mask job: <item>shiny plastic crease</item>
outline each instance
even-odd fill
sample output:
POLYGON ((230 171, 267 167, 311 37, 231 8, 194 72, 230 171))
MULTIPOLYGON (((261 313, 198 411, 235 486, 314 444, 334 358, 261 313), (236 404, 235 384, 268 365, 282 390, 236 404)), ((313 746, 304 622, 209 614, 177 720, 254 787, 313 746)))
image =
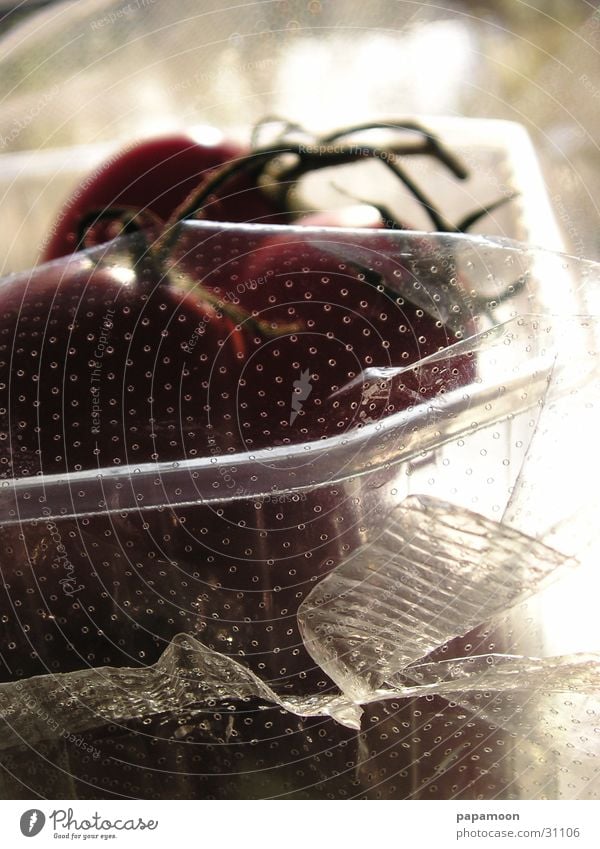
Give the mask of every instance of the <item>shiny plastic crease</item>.
POLYGON ((329 716, 351 729, 360 729, 361 703, 436 694, 480 713, 496 726, 531 735, 542 727, 532 719, 524 724, 513 708, 515 693, 529 703, 563 692, 592 697, 600 691, 600 655, 538 658, 495 654, 427 662, 429 653, 483 621, 491 620, 576 565, 574 561, 509 527, 432 498, 410 497, 391 513, 385 531, 346 559, 310 593, 297 614, 306 648, 339 687, 340 693, 282 697, 236 660, 209 649, 193 637, 182 634, 175 638, 156 664, 143 669, 103 667, 54 676, 48 675, 0 685, 0 749, 26 742, 31 745, 67 731, 73 735, 110 723, 159 714, 207 712, 221 699, 258 700, 279 706, 299 716, 329 716), (511 711, 494 702, 495 697, 510 695, 511 711))

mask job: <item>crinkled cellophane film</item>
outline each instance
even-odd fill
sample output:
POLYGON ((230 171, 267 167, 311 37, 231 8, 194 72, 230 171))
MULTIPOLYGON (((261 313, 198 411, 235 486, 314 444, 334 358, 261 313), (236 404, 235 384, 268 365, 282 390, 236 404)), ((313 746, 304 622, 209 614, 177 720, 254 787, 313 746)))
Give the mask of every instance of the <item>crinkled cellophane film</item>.
POLYGON ((1 570, 0 794, 4 797, 131 798, 589 798, 598 796, 600 655, 591 625, 587 646, 569 644, 569 607, 594 577, 598 465, 593 439, 598 421, 598 269, 595 265, 493 239, 411 233, 195 223, 183 225, 167 264, 161 268, 138 236, 3 280, 0 290, 1 570), (563 594, 562 622, 547 616, 553 592, 563 594))

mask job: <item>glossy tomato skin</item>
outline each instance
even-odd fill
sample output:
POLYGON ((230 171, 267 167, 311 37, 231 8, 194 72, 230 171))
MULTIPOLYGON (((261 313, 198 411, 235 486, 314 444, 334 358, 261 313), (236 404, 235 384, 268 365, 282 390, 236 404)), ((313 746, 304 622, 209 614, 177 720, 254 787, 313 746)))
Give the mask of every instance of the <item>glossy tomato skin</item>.
POLYGON ((67 261, 48 264, 8 282, 0 293, 3 338, 0 347, 0 378, 4 389, 0 428, 5 435, 0 451, 5 476, 70 473, 97 467, 114 467, 140 462, 167 462, 180 459, 188 451, 206 452, 210 412, 214 421, 233 414, 229 381, 234 379, 238 338, 233 321, 204 300, 197 289, 184 290, 164 282, 149 262, 140 262, 134 270, 125 265, 96 264, 82 253, 67 261), (179 394, 184 380, 187 392, 179 394), (210 390, 212 409, 207 408, 210 390))
MULTIPOLYGON (((0 383, 9 390, 0 429, 8 440, 0 450, 4 477, 199 457, 282 445, 344 433, 476 377, 476 362, 462 356, 449 361, 452 372, 407 377, 367 400, 359 378, 367 369, 409 364, 456 341, 456 334, 434 315, 405 298, 400 302, 363 279, 361 269, 344 260, 343 238, 289 232, 234 246, 226 233, 201 249, 202 258, 185 266, 187 282, 201 279, 211 295, 210 303, 197 286, 177 287, 143 264, 130 279, 80 260, 41 269, 26 292, 22 282, 2 290, 0 301, 4 342, 0 354, 0 383), (214 304, 234 291, 246 315, 238 320, 214 304), (306 371, 309 385, 294 405, 296 383, 306 371), (278 332, 266 336, 259 322, 277 325, 278 332)), ((363 542, 364 525, 377 524, 382 490, 371 492, 358 481, 355 486, 325 485, 308 493, 287 493, 190 506, 34 522, 0 529, 3 550, 0 631, 4 652, 3 680, 98 666, 145 666, 157 660, 175 634, 192 633, 214 649, 234 656, 281 692, 321 693, 332 687, 326 675, 313 664, 298 634, 295 611, 317 582, 363 542)), ((353 775, 353 793, 394 798, 429 796, 431 783, 446 797, 462 786, 475 795, 487 770, 499 772, 492 753, 467 769, 412 739, 408 750, 404 727, 423 727, 425 716, 441 739, 455 726, 465 739, 462 714, 455 721, 442 699, 368 705, 363 722, 364 741, 327 719, 301 720, 273 708, 256 712, 270 730, 265 734, 245 701, 217 719, 208 713, 201 732, 183 728, 177 716, 166 731, 164 717, 117 730, 116 757, 135 761, 140 751, 140 788, 128 773, 82 766, 81 796, 112 792, 162 796, 168 779, 175 795, 263 796, 282 791, 322 798, 323 789, 347 797, 349 773, 353 775), (181 779, 181 757, 175 757, 174 739, 202 743, 202 779, 193 760, 188 781, 181 779), (163 763, 160 782, 145 768, 161 750, 163 763), (232 772, 231 751, 236 745, 237 771, 250 773, 224 782, 220 774, 232 772), (304 777, 306 754, 317 754, 317 774, 304 777)), ((166 221, 203 164, 191 153, 174 186, 163 164, 185 146, 173 139, 151 145, 124 165, 165 176, 164 190, 141 176, 130 184, 140 194, 122 195, 118 170, 95 186, 106 191, 102 205, 125 199, 166 221)), ((222 199, 206 205, 203 217, 243 222, 286 223, 253 184, 240 178, 222 199)), ((322 212, 297 222, 307 226, 380 228, 378 219, 322 212)), ((48 252, 49 258, 73 251, 73 229, 48 252)), ((459 655, 486 647, 484 636, 453 649, 459 655)), ((235 466, 216 484, 238 491, 235 466)), ((92 740, 107 755, 112 728, 92 740)), ((411 271, 399 267, 398 286, 411 285, 411 271)), ((386 236, 370 249, 386 254, 386 236)))
MULTIPOLYGON (((9 280, 0 292, 0 468, 3 479, 62 476, 68 489, 72 476, 82 471, 109 470, 207 456, 211 442, 211 428, 234 419, 233 395, 229 390, 240 349, 234 322, 203 299, 198 290, 180 288, 157 275, 152 263, 138 263, 134 273, 114 246, 106 257, 97 252, 57 261, 9 280)), ((2 586, 0 606, 0 634, 11 655, 0 672, 3 679, 80 669, 88 665, 132 665, 155 662, 175 633, 194 630, 196 583, 203 584, 202 561, 209 555, 202 551, 192 569, 198 575, 177 578, 172 537, 186 533, 167 506, 160 505, 153 515, 135 511, 129 522, 125 513, 106 513, 99 501, 87 501, 76 519, 61 519, 50 496, 45 511, 53 520, 22 521, 0 529, 2 586)))
MULTIPOLYGON (((447 331, 425 312, 421 316, 409 301, 398 305, 363 279, 363 271, 344 260, 349 248, 362 238, 350 232, 279 228, 252 231, 214 224, 208 236, 200 224, 188 229, 167 279, 157 273, 148 258, 130 271, 125 263, 113 265, 119 251, 113 246, 103 262, 82 254, 44 267, 5 286, 0 299, 4 345, 0 362, 6 440, 0 446, 6 477, 71 472, 224 456, 340 435, 414 403, 418 385, 397 384, 365 409, 361 376, 366 369, 413 362, 447 342, 447 331), (296 383, 307 370, 310 392, 295 404, 296 383)), ((6 548, 13 552, 5 570, 7 611, 13 598, 22 603, 3 625, 6 644, 20 646, 18 668, 24 675, 81 668, 81 664, 131 665, 154 662, 177 632, 193 633, 216 650, 237 656, 277 689, 311 693, 331 685, 304 649, 296 623, 296 610, 316 582, 360 544, 363 518, 375 523, 379 498, 332 483, 303 493, 247 495, 239 483, 234 459, 223 475, 215 471, 214 490, 221 502, 146 510, 36 523, 2 532, 6 548)), ((376 234, 376 254, 385 251, 387 234, 376 234)), ((272 477, 272 469, 257 465, 257 476, 272 477)))
MULTIPOLYGON (((73 253, 80 244, 83 222, 89 223, 99 217, 86 241, 86 245, 97 245, 114 238, 122 221, 113 215, 117 210, 137 216, 137 224, 155 238, 184 202, 203 190, 217 169, 249 155, 248 149, 230 140, 224 140, 214 144, 203 143, 185 134, 172 134, 138 141, 112 155, 84 179, 62 206, 40 259, 42 263, 73 253)), ((381 227, 379 216, 372 207, 358 206, 332 212, 326 211, 298 215, 293 211, 280 210, 273 199, 259 187, 256 176, 250 172, 240 172, 198 203, 197 215, 205 220, 217 220, 240 223, 278 224, 297 223, 308 226, 381 227)))
MULTIPOLYGON (((174 269, 202 279, 212 298, 244 310, 248 317, 241 321, 248 349, 237 359, 235 418, 216 427, 211 451, 222 457, 234 443, 246 454, 339 436, 436 397, 438 393, 468 385, 475 375, 476 362, 468 357, 453 357, 441 365, 404 374, 381 390, 367 393, 363 377, 370 370, 408 366, 456 341, 456 334, 431 313, 419 308, 408 298, 397 300, 368 283, 358 265, 348 262, 349 248, 363 245, 363 260, 372 266, 382 257, 393 258, 394 234, 316 230, 299 228, 244 229, 216 224, 192 228, 179 245, 181 261, 174 269), (272 336, 261 331, 258 322, 271 328, 272 336)), ((171 548, 178 563, 200 561, 193 540, 203 541, 211 548, 202 568, 204 588, 195 598, 196 634, 211 648, 233 654, 278 689, 309 693, 325 690, 331 684, 311 660, 298 633, 296 609, 317 582, 361 544, 361 528, 377 526, 384 508, 384 483, 394 479, 394 469, 383 472, 377 484, 383 488, 370 492, 368 483, 322 485, 309 491, 272 493, 252 499, 244 497, 233 457, 225 477, 214 483, 224 500, 208 509, 196 507, 176 512, 187 533, 172 532, 171 548)), ((277 462, 266 456, 256 459, 257 486, 265 479, 277 481, 277 462)), ((412 271, 397 261, 399 292, 412 282, 412 271)), ((164 533, 157 515, 151 519, 157 539, 164 533)), ((323 477, 345 471, 322 464, 323 477)))
MULTIPOLYGON (((381 392, 366 392, 364 377, 370 370, 408 366, 456 340, 436 314, 399 295, 413 284, 413 272, 393 255, 393 236, 381 229, 378 215, 362 210, 308 214, 297 228, 239 228, 216 224, 207 236, 194 227, 175 245, 169 275, 160 273, 144 253, 132 271, 81 256, 39 269, 29 282, 19 281, 3 292, 4 332, 9 338, 0 370, 10 388, 5 423, 11 450, 2 457, 8 475, 46 474, 223 456, 339 436, 434 396, 451 382, 467 384, 474 374, 472 361, 462 363, 457 375, 407 374, 381 392), (394 274, 395 291, 377 288, 387 274, 394 274), (368 235, 347 228, 359 224, 376 231, 368 235)), ((46 587, 32 587, 26 574, 11 574, 11 594, 29 598, 29 633, 50 595, 56 643, 39 649, 27 674, 41 671, 39 663, 64 671, 85 662, 118 665, 153 662, 177 632, 195 633, 212 648, 245 658, 247 665, 277 688, 310 693, 330 685, 308 656, 297 629, 296 610, 313 585, 361 542, 360 521, 377 505, 349 509, 343 487, 326 485, 309 494, 248 498, 239 488, 234 467, 213 483, 225 502, 112 515, 61 522, 57 538, 68 541, 69 562, 80 583, 66 583, 56 556, 56 535, 51 527, 28 528, 24 541, 9 542, 45 579, 46 587), (101 596, 91 599, 98 562, 105 564, 101 596), (96 633, 83 623, 91 604, 96 633), (75 599, 63 590, 82 585, 75 599)), ((169 168, 179 162, 180 187, 192 179, 193 165, 185 157, 199 155, 183 138, 144 145, 136 157, 130 150, 101 172, 78 201, 108 203, 132 201, 167 219, 177 200, 169 168), (165 178, 164 192, 150 176, 165 178)), ((268 199, 243 175, 218 200, 206 202, 202 215, 229 221, 279 223, 268 199)), ((17 642, 10 621, 7 642, 17 642)))
POLYGON ((201 143, 184 134, 175 134, 136 142, 115 154, 104 162, 80 184, 64 205, 53 227, 53 233, 40 261, 45 262, 71 253, 77 248, 77 236, 82 217, 114 208, 123 208, 133 212, 143 210, 159 224, 167 221, 173 213, 199 185, 211 170, 243 155, 248 151, 228 139, 213 145, 201 143))
MULTIPOLYGON (((238 435, 246 451, 346 434, 352 428, 397 412, 456 386, 466 386, 475 376, 475 363, 472 357, 458 357, 394 380, 381 391, 364 385, 377 370, 408 367, 476 332, 476 325, 466 306, 460 306, 460 321, 448 327, 435 299, 435 284, 421 287, 422 303, 411 295, 418 273, 398 255, 394 233, 377 228, 370 233, 339 228, 280 227, 244 230, 216 224, 208 226, 203 237, 196 231, 181 247, 182 262, 192 274, 196 266, 219 271, 203 275, 203 285, 217 299, 233 301, 257 322, 273 330, 270 336, 255 332, 250 322, 246 320, 248 347, 236 382, 238 435)), ((338 223, 338 213, 320 214, 317 220, 338 223)))

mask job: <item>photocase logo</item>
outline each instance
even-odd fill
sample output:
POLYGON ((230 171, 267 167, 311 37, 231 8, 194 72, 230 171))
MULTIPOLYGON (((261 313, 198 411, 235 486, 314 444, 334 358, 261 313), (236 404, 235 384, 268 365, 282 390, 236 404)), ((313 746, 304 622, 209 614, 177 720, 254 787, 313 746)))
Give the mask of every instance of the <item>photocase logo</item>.
POLYGON ((307 369, 300 373, 300 378, 294 381, 293 386, 293 390, 291 400, 291 410, 289 424, 292 425, 303 406, 303 402, 308 398, 312 390, 312 385, 310 379, 310 371, 307 369))
POLYGON ((38 809, 30 809, 23 813, 20 820, 20 828, 23 835, 29 837, 33 837, 40 833, 44 826, 46 818, 43 812, 38 809))

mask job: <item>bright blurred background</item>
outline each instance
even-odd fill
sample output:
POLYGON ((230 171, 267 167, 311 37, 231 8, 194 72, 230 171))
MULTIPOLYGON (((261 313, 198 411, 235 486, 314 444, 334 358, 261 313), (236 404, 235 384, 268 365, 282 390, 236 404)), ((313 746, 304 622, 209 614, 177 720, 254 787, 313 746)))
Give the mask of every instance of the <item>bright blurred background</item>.
POLYGON ((190 125, 212 125, 246 138, 249 125, 266 114, 282 115, 318 130, 372 117, 396 117, 413 113, 506 118, 523 123, 532 135, 570 252, 600 260, 599 195, 600 13, 597 3, 584 0, 494 0, 475 2, 425 3, 412 0, 266 0, 239 5, 223 0, 81 0, 77 2, 0 4, 0 152, 7 177, 21 169, 23 161, 5 156, 19 151, 111 142, 190 125))

